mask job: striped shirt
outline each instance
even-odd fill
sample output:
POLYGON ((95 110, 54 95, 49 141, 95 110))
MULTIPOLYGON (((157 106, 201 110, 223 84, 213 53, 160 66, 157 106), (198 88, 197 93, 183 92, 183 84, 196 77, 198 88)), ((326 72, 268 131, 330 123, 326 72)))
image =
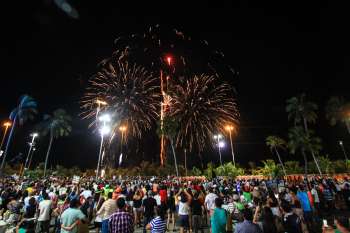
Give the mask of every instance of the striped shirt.
POLYGON ((164 233, 166 230, 166 221, 161 219, 161 217, 159 216, 155 218, 149 223, 151 226, 151 233, 164 233))

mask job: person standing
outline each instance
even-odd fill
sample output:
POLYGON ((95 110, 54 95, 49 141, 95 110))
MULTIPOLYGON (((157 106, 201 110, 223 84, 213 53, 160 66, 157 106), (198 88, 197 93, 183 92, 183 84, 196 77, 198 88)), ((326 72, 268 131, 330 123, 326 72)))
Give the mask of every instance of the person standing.
POLYGON ((86 217, 83 213, 78 207, 79 207, 79 200, 77 199, 72 199, 70 202, 69 208, 64 211, 61 216, 61 233, 77 233, 78 231, 78 223, 83 220, 87 218, 86 217))
POLYGON ((243 212, 243 216, 244 220, 243 222, 237 224, 234 232, 237 233, 262 233, 262 231, 260 227, 256 224, 252 222, 253 220, 253 214, 251 210, 249 209, 245 209, 241 212, 243 212))
POLYGON ((108 192, 107 194, 107 198, 108 198, 102 205, 99 211, 97 211, 97 215, 100 215, 102 219, 102 233, 108 233, 108 222, 109 218, 117 209, 117 205, 116 200, 113 200, 112 197, 113 192, 108 192))
POLYGON ((190 223, 189 219, 190 213, 190 205, 192 198, 192 197, 188 192, 186 189, 180 189, 176 197, 179 201, 178 214, 180 222, 180 233, 182 233, 185 231, 189 231, 190 229, 190 223))
POLYGON ((144 208, 144 227, 143 232, 146 233, 146 227, 149 222, 153 219, 155 212, 155 207, 157 206, 157 202, 156 201, 153 197, 152 195, 152 191, 150 189, 147 194, 147 197, 143 200, 142 205, 144 208))
POLYGON ((151 233, 165 233, 166 229, 165 213, 166 211, 165 206, 158 206, 157 209, 156 214, 157 212, 157 216, 153 219, 151 221, 146 227, 147 230, 151 230, 151 233))
POLYGON ((297 191, 297 196, 300 202, 301 206, 303 210, 303 217, 305 221, 308 225, 310 228, 312 221, 312 209, 311 205, 307 192, 306 193, 305 188, 302 184, 299 188, 298 193, 297 191))
POLYGON ((130 233, 134 232, 134 223, 132 214, 127 211, 126 210, 126 202, 124 198, 118 198, 116 202, 117 207, 117 211, 111 215, 108 221, 108 225, 109 233, 130 233))
POLYGON ((38 215, 37 231, 41 233, 43 232, 48 233, 49 233, 50 222, 50 218, 52 202, 49 196, 45 190, 42 191, 42 196, 43 200, 39 203, 38 211, 39 217, 38 215))
POLYGON ((203 233, 204 231, 202 227, 202 222, 203 204, 202 205, 198 198, 199 196, 199 192, 194 193, 194 197, 191 203, 192 217, 192 230, 194 233, 198 233, 198 229, 199 230, 203 233))
POLYGON ((226 212, 222 207, 223 202, 221 198, 216 198, 215 201, 215 208, 211 217, 211 232, 214 233, 226 233, 226 228, 227 216, 226 212))

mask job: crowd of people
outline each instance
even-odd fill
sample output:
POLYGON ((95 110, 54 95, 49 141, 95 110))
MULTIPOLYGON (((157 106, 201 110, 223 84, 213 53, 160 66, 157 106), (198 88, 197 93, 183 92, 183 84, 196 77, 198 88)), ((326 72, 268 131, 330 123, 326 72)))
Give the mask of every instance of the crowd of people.
POLYGON ((313 178, 298 180, 263 180, 254 179, 238 180, 226 178, 202 179, 189 179, 172 177, 162 178, 153 177, 151 178, 133 177, 96 180, 88 177, 82 178, 78 181, 70 178, 54 177, 37 180, 14 177, 0 178, 0 217, 0 232, 29 232, 80 233, 92 231, 99 233, 127 233, 137 231, 159 233, 168 231, 191 232, 195 233, 202 232, 221 233, 225 232, 246 233, 266 233, 349 232, 350 184, 346 177, 340 180, 329 178, 313 178))

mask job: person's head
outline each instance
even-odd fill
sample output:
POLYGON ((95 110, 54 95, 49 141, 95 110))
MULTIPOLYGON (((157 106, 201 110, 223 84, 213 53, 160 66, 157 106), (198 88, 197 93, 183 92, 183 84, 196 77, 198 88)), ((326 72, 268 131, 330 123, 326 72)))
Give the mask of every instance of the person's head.
POLYGON ((109 200, 110 199, 111 199, 113 195, 113 192, 108 192, 107 196, 109 200))
POLYGON ((215 201, 215 205, 217 208, 221 208, 222 204, 223 204, 223 200, 220 198, 216 198, 215 201))
POLYGON ((121 197, 117 199, 117 205, 118 209, 124 209, 126 205, 125 199, 121 197))
POLYGON ((335 223, 337 227, 338 228, 344 228, 349 229, 349 219, 345 216, 339 215, 335 217, 335 223))
POLYGON ((232 199, 234 200, 232 201, 238 202, 239 200, 239 195, 237 194, 233 194, 232 199))
POLYGON ((284 213, 288 213, 292 212, 292 209, 290 205, 287 201, 282 201, 281 206, 282 209, 284 213))
POLYGON ((246 208, 241 212, 243 213, 243 217, 245 220, 252 221, 253 219, 253 214, 251 209, 246 208))
POLYGON ((34 197, 31 197, 29 200, 29 205, 31 206, 35 206, 36 202, 36 201, 34 197))
POLYGON ((45 190, 43 190, 42 193, 42 198, 45 200, 49 200, 50 199, 49 196, 45 190))
POLYGON ((165 219, 166 210, 164 206, 159 206, 156 208, 156 212, 159 217, 163 220, 165 219))
POLYGON ((78 208, 79 206, 79 200, 76 198, 72 198, 74 199, 70 200, 70 208, 78 208))

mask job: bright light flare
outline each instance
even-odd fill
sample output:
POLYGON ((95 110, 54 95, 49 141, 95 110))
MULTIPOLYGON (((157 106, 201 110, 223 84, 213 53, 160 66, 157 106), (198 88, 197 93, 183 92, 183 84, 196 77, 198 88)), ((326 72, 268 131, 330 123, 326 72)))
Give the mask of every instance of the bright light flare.
POLYGON ((107 102, 97 99, 96 102, 97 104, 106 106, 107 104, 108 106, 107 102))
POLYGON ((225 147, 225 143, 222 141, 221 140, 218 144, 219 148, 221 148, 225 147))
POLYGON ((172 61, 172 57, 171 56, 167 56, 166 59, 169 66, 170 66, 172 61))
POLYGON ((223 136, 220 134, 216 135, 214 135, 214 139, 217 139, 215 140, 219 139, 220 140, 223 136))
POLYGON ((7 121, 8 122, 4 122, 3 126, 5 127, 9 127, 13 124, 11 122, 7 121))
POLYGON ((30 135, 34 138, 37 137, 38 137, 39 134, 35 132, 30 135))
POLYGON ((341 145, 343 145, 343 141, 339 141, 339 145, 343 146, 341 145))
POLYGON ((228 131, 230 131, 234 130, 234 126, 230 125, 228 125, 224 128, 228 131))
POLYGON ((100 133, 103 137, 103 135, 107 135, 111 130, 110 127, 106 126, 104 126, 100 129, 100 133))
POLYGON ((100 115, 99 120, 102 122, 110 122, 111 120, 111 118, 109 114, 105 114, 101 116, 100 115))
POLYGON ((119 129, 121 132, 125 132, 127 128, 125 127, 127 126, 120 126, 119 129))

